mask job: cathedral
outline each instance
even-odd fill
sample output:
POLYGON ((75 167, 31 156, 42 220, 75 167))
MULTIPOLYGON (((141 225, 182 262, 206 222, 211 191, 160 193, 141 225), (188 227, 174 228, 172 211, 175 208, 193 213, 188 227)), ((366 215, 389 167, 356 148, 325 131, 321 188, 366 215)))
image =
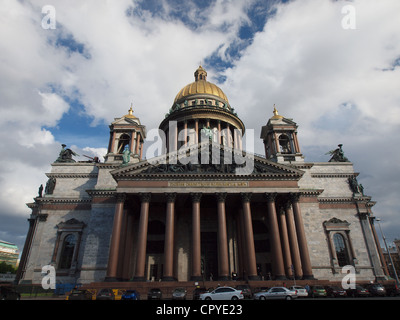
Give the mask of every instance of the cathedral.
POLYGON ((145 160, 144 142, 148 133, 131 108, 126 115, 115 119, 110 125, 108 150, 103 163, 96 158, 85 161, 74 161, 75 153, 64 145, 47 176, 48 182, 33 202, 27 204, 32 211, 29 220, 29 228, 17 275, 19 283, 41 284, 42 266, 51 265, 56 269, 57 283, 142 282, 154 281, 173 282, 241 280, 254 281, 297 279, 340 282, 343 277, 342 267, 352 266, 358 281, 366 282, 387 279, 388 272, 375 229, 372 208, 375 203, 366 195, 351 162, 345 157, 341 144, 332 152, 329 162, 305 162, 297 135, 298 126, 293 120, 281 115, 275 107, 260 130, 266 153, 262 156, 246 150, 246 127, 221 89, 207 80, 207 72, 200 66, 194 73, 194 81, 179 91, 158 130, 158 141, 152 146, 158 154, 145 160))

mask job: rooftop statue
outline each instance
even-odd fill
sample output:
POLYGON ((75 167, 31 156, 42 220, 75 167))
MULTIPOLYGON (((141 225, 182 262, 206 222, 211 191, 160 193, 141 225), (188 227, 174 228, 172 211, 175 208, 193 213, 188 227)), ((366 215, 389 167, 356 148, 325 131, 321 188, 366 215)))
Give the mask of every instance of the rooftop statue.
POLYGON ((326 155, 329 154, 332 156, 329 162, 350 162, 347 157, 344 156, 344 153, 342 149, 343 144, 339 144, 337 149, 329 151, 326 155))
POLYGON ((62 148, 60 152, 59 156, 55 162, 62 163, 72 163, 77 162, 71 157, 74 156, 80 156, 69 148, 65 149, 66 145, 64 144, 62 144, 62 148))

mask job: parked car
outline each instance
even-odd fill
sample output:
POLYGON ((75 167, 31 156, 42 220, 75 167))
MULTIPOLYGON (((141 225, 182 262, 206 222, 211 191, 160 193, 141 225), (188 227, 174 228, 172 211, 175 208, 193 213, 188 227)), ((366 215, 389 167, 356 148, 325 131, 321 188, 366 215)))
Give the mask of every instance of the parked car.
POLYGON ((121 296, 121 300, 140 300, 140 294, 135 290, 126 290, 124 294, 121 296))
POLYGON ((296 291, 287 289, 286 287, 273 287, 268 290, 259 292, 254 294, 254 299, 257 300, 278 299, 292 300, 298 297, 296 291))
POLYGON ((186 289, 182 287, 177 287, 179 288, 175 288, 172 294, 172 300, 186 300, 187 292, 187 290, 186 289))
POLYGON ((315 285, 317 286, 312 286, 310 287, 310 291, 309 296, 313 297, 311 298, 322 297, 326 297, 327 295, 327 293, 324 287, 319 285, 315 285))
POLYGON ((0 300, 20 300, 20 295, 13 287, 9 286, 0 286, 0 300))
POLYGON ((345 297, 347 296, 347 292, 343 288, 336 286, 327 286, 325 287, 327 294, 327 296, 332 297, 345 297))
POLYGON ((162 296, 162 293, 160 289, 158 288, 153 288, 149 290, 148 295, 148 300, 161 300, 162 296))
POLYGON ((115 296, 113 290, 109 288, 102 288, 104 289, 100 289, 96 296, 96 300, 115 300, 115 296))
POLYGON ((206 293, 200 294, 200 300, 233 300, 244 299, 244 296, 241 290, 237 290, 231 287, 219 287, 212 291, 206 293))
POLYGON ((359 285, 357 285, 355 289, 347 289, 347 296, 356 297, 365 297, 370 296, 370 292, 365 288, 359 285))
POLYGON ((252 291, 249 285, 240 285, 236 286, 236 288, 237 290, 241 290, 243 294, 245 299, 252 299, 253 295, 252 291))
POLYGON ((378 283, 373 283, 375 284, 370 284, 366 286, 366 287, 372 296, 386 296, 386 290, 382 284, 378 283))
POLYGON ((306 297, 308 296, 308 292, 307 291, 304 287, 296 285, 297 286, 292 286, 288 289, 294 291, 297 291, 297 295, 299 298, 302 297, 306 297))
POLYGON ((385 287, 387 296, 399 296, 400 294, 400 288, 395 284, 391 284, 393 285, 386 285, 385 287))
POLYGON ((69 294, 68 299, 69 300, 92 300, 93 298, 93 293, 88 290, 83 290, 79 289, 77 290, 75 289, 69 294))
POLYGON ((193 300, 199 300, 200 298, 200 294, 206 293, 209 291, 204 287, 197 287, 199 288, 195 288, 193 292, 193 300))

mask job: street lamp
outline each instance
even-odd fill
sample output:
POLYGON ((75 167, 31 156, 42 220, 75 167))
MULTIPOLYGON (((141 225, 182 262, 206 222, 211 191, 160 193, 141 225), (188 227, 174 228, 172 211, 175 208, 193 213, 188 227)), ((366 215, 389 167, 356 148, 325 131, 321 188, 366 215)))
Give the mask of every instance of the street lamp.
POLYGON ((399 280, 394 264, 388 247, 386 241, 386 239, 383 233, 380 222, 381 221, 380 218, 376 218, 375 220, 377 221, 381 232, 382 237, 384 241, 385 246, 388 253, 389 257, 393 270, 396 280, 397 287, 399 287, 399 280))

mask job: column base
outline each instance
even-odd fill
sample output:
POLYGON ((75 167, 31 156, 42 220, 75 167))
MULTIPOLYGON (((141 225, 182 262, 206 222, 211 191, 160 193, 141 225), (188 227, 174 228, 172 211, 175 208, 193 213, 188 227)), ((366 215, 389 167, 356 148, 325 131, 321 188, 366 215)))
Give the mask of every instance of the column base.
POLYGON ((132 280, 134 282, 142 282, 146 281, 144 277, 139 277, 135 276, 132 280))
POLYGON ((218 279, 220 281, 228 281, 232 279, 228 276, 219 276, 218 279))
POLYGON ((106 277, 104 280, 104 282, 119 282, 120 280, 118 278, 114 277, 106 277))
POLYGON ((261 280, 261 277, 257 275, 249 275, 248 278, 249 281, 257 281, 261 280))
POLYGON ((201 276, 191 276, 190 281, 202 281, 203 279, 203 277, 201 276))
POLYGON ((169 276, 166 276, 162 278, 162 281, 169 282, 173 282, 177 281, 177 279, 173 277, 169 276))
POLYGON ((278 275, 274 277, 276 281, 277 280, 287 280, 287 277, 283 275, 278 275))
POLYGON ((301 279, 306 280, 319 280, 317 279, 312 275, 303 275, 303 278, 301 279))

